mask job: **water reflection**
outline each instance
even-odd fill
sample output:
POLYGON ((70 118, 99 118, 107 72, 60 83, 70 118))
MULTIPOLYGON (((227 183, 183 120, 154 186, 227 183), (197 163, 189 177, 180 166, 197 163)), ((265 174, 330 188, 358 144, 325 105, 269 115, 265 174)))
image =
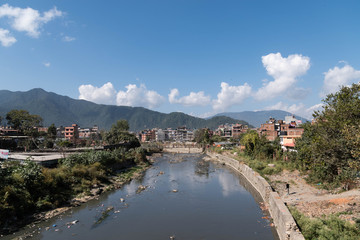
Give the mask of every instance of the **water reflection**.
MULTIPOLYGON (((263 217, 263 213, 251 194, 245 190, 239 177, 227 168, 217 166, 210 162, 204 162, 200 154, 168 154, 158 159, 152 168, 147 171, 143 179, 139 181, 133 181, 121 189, 101 196, 99 200, 92 201, 61 216, 38 225, 34 228, 40 234, 36 234, 31 239, 116 239, 168 239, 171 235, 178 239, 274 239, 269 223, 263 217), (98 224, 93 224, 103 216, 104 212, 108 215, 98 224), (142 192, 136 193, 140 185, 147 186, 142 192), (70 226, 67 223, 76 220, 80 221, 70 226)), ((14 236, 4 238, 11 240, 14 236)), ((21 233, 29 232, 29 229, 21 233)))

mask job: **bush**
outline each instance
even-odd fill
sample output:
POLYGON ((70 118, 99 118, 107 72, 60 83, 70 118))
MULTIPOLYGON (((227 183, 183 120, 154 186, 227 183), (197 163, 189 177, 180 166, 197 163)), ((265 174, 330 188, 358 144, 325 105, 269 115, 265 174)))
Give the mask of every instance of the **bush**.
POLYGON ((359 234, 360 236, 360 230, 355 225, 345 221, 334 215, 330 215, 329 217, 323 218, 311 218, 307 217, 302 214, 295 208, 289 208, 292 214, 300 228, 306 240, 307 239, 312 239, 325 240, 329 239, 338 240, 349 240, 360 239, 359 234))

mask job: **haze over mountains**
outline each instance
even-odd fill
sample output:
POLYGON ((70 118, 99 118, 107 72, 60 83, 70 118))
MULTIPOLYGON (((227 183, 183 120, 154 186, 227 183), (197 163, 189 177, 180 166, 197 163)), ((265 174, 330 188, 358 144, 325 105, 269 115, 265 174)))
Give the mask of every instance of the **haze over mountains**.
POLYGON ((129 121, 131 131, 137 131, 149 128, 176 128, 180 126, 185 126, 190 129, 206 127, 213 129, 217 128, 219 124, 230 123, 239 123, 257 126, 261 123, 266 121, 270 116, 275 117, 289 115, 290 113, 279 111, 283 115, 276 115, 276 111, 249 112, 239 113, 228 113, 220 114, 208 119, 197 118, 180 112, 175 112, 167 114, 154 111, 141 107, 118 106, 97 104, 88 101, 75 99, 49 92, 44 91, 43 89, 38 88, 23 92, 13 92, 6 90, 0 90, 0 115, 5 118, 8 111, 15 109, 23 109, 28 111, 32 114, 40 115, 43 119, 44 126, 48 126, 53 123, 57 126, 67 126, 76 123, 82 127, 90 127, 97 124, 101 129, 109 129, 113 123, 120 119, 125 119, 129 121))
MULTIPOLYGON (((285 116, 291 116, 292 114, 286 111, 278 110, 265 110, 263 111, 253 111, 233 112, 226 112, 215 115, 216 116, 226 116, 235 119, 240 119, 245 121, 256 127, 260 127, 262 123, 265 123, 271 117, 272 117, 278 120, 285 120, 285 116)), ((295 116, 298 120, 302 120, 302 122, 304 122, 308 121, 307 119, 295 115, 295 116)))

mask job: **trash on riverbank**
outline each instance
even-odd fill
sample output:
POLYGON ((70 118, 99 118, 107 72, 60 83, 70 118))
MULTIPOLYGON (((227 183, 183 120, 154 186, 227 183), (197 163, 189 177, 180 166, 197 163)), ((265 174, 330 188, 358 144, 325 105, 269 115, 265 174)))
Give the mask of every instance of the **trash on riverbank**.
POLYGON ((77 224, 79 221, 80 220, 76 220, 66 223, 67 226, 69 227, 69 226, 77 224))

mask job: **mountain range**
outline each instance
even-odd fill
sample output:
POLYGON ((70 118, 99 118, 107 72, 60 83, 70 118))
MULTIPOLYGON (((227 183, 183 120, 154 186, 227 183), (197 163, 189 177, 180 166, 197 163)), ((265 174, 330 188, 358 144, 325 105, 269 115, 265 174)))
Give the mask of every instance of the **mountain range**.
MULTIPOLYGON (((247 122, 256 127, 260 127, 262 123, 265 123, 270 117, 274 118, 278 120, 285 120, 285 116, 290 116, 294 114, 292 114, 286 111, 278 110, 266 110, 262 111, 254 111, 232 112, 228 112, 220 113, 214 116, 226 116, 235 119, 240 119, 247 122)), ((308 120, 299 116, 294 115, 297 120, 302 120, 302 122, 304 122, 308 121, 308 120)))
POLYGON ((131 131, 138 131, 151 128, 176 128, 180 126, 185 126, 190 129, 194 129, 206 127, 213 129, 217 128, 221 124, 228 123, 230 124, 235 123, 248 124, 247 122, 230 118, 225 116, 218 116, 208 119, 197 118, 180 112, 175 112, 167 114, 154 111, 141 107, 118 106, 97 104, 88 101, 75 99, 49 92, 37 88, 24 92, 14 92, 6 90, 0 90, 0 115, 5 119, 6 114, 13 109, 21 109, 29 111, 30 114, 35 114, 40 115, 43 119, 43 125, 48 126, 53 123, 57 126, 68 126, 75 123, 83 127, 91 127, 94 125, 98 125, 100 129, 109 129, 117 120, 122 119, 128 120, 131 131))
POLYGON ((118 106, 98 104, 84 100, 73 99, 69 97, 46 91, 40 88, 36 88, 25 92, 14 92, 6 90, 0 90, 0 115, 5 119, 6 114, 13 109, 21 109, 29 111, 30 114, 35 114, 40 115, 43 119, 43 125, 48 126, 53 123, 57 126, 68 126, 75 123, 83 127, 91 127, 97 124, 100 129, 109 129, 117 120, 122 119, 128 120, 131 131, 139 131, 144 129, 159 128, 176 128, 181 126, 185 126, 190 129, 194 129, 206 127, 213 129, 217 128, 221 124, 227 123, 231 124, 236 123, 246 124, 252 127, 258 127, 262 123, 266 122, 271 116, 277 119, 282 119, 291 113, 277 110, 269 111, 259 111, 253 112, 249 111, 234 113, 229 112, 219 114, 207 119, 200 118, 192 116, 179 112, 174 112, 167 114, 154 111, 141 107, 118 106))

